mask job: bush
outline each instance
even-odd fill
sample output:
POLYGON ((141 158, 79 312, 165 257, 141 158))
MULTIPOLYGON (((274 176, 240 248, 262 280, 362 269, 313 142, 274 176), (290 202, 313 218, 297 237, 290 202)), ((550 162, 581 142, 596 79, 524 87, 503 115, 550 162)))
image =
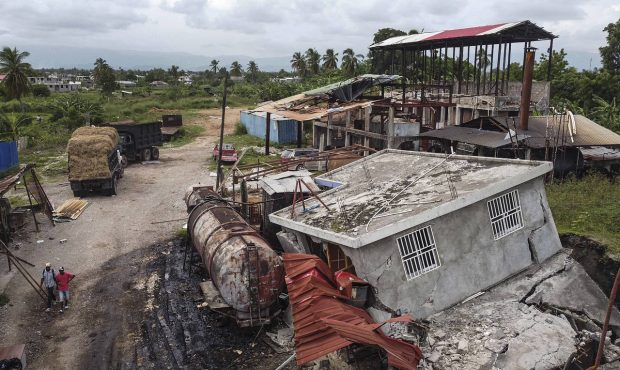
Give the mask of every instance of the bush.
POLYGON ((247 132, 247 129, 241 122, 237 122, 236 127, 235 125, 234 135, 245 135, 249 132, 247 132))
POLYGON ((33 96, 38 97, 48 97, 52 94, 51 93, 47 86, 40 84, 34 84, 31 89, 33 96))

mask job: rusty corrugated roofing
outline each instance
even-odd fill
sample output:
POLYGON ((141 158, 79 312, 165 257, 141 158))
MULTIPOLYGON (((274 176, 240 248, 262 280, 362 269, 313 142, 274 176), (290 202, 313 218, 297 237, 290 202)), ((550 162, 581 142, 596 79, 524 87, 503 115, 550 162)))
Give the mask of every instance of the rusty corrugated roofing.
MULTIPOLYGON (((346 297, 341 294, 336 286, 333 273, 325 263, 316 256, 303 254, 284 254, 284 260, 289 297, 292 306, 295 334, 296 359, 299 366, 354 343, 379 346, 387 352, 389 365, 402 369, 416 369, 422 355, 420 349, 415 345, 388 337, 377 329, 384 323, 375 323, 366 311, 344 303, 346 297)), ((412 317, 404 316, 388 321, 409 321, 412 317)))
POLYGON ((25 172, 31 168, 31 167, 30 163, 20 168, 18 172, 12 175, 9 175, 0 180, 0 196, 7 192, 14 184, 18 182, 25 172))
POLYGON ((423 137, 450 140, 493 148, 497 148, 511 144, 510 138, 506 138, 506 133, 483 130, 471 127, 455 126, 448 126, 448 127, 423 133, 418 136, 423 137))

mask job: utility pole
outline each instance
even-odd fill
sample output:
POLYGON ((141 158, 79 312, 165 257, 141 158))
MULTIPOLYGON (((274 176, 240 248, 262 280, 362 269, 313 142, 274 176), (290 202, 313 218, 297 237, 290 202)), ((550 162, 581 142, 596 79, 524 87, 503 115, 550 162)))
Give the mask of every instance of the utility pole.
POLYGON ((227 87, 228 73, 226 70, 224 78, 224 85, 222 105, 221 123, 220 132, 218 151, 217 166, 216 189, 220 188, 220 182, 223 181, 222 176, 222 152, 224 131, 225 117, 225 113, 227 97, 227 87))

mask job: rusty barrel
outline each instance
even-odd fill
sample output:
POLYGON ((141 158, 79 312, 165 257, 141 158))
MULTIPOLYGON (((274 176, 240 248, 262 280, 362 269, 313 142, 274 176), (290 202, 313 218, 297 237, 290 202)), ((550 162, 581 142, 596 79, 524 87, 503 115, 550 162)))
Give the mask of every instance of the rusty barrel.
POLYGON ((271 309, 277 301, 279 295, 283 288, 283 264, 281 259, 265 240, 225 201, 214 191, 203 188, 187 193, 186 198, 190 211, 187 227, 193 246, 200 255, 214 285, 225 302, 234 309, 238 320, 251 320, 268 316, 274 313, 271 309), (196 202, 196 193, 200 191, 200 202, 196 202), (190 200, 195 203, 190 205, 190 200))

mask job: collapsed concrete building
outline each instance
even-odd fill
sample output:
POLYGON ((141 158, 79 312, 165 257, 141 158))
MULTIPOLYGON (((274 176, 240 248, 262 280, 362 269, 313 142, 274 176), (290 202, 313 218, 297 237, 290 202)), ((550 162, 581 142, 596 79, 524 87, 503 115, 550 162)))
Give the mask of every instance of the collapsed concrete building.
POLYGON ((298 207, 292 214, 291 206, 271 214, 270 220, 284 229, 279 235, 284 249, 288 252, 317 254, 324 257, 332 269, 350 271, 369 282, 376 290, 376 297, 388 310, 384 312, 370 308, 376 320, 383 320, 392 312, 410 312, 421 319, 447 308, 475 293, 496 284, 535 263, 542 262, 560 250, 561 246, 545 194, 543 176, 552 169, 551 163, 543 162, 510 160, 392 150, 384 150, 325 174, 314 180, 318 185, 334 188, 321 194, 321 199, 332 211, 321 206, 316 199, 306 203, 305 212, 298 207))

